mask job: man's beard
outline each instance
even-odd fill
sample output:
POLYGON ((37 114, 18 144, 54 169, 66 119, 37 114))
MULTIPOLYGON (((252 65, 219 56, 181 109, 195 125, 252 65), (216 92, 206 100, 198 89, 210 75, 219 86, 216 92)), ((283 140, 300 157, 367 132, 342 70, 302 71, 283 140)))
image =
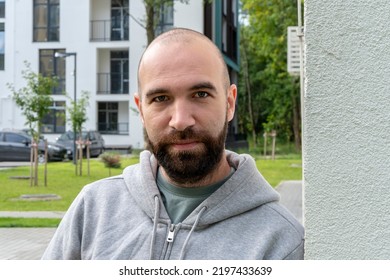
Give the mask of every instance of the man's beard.
POLYGON ((197 183, 201 183, 204 179, 216 169, 224 153, 228 122, 225 121, 224 127, 216 137, 211 136, 205 131, 195 131, 190 127, 182 131, 173 131, 169 134, 160 138, 156 143, 151 142, 148 136, 148 142, 149 148, 153 153, 157 159, 158 163, 163 167, 165 172, 173 182, 184 186, 193 185, 197 183), (191 140, 198 142, 198 146, 193 149, 185 151, 174 151, 171 146, 181 140, 191 140))

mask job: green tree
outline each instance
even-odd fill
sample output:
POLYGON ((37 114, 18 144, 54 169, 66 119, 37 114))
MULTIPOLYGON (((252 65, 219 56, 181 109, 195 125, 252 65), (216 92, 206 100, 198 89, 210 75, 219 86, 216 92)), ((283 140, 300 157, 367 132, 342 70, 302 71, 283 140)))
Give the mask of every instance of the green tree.
MULTIPOLYGON (((249 24, 241 27, 241 53, 246 55, 246 59, 242 57, 240 79, 245 82, 239 82, 240 93, 246 98, 239 99, 241 110, 248 112, 248 94, 250 94, 253 113, 253 121, 246 118, 241 119, 241 127, 243 131, 257 134, 263 131, 277 130, 279 136, 294 142, 297 150, 301 149, 300 124, 300 108, 299 78, 291 76, 287 71, 287 26, 297 26, 297 0, 242 0, 242 7, 247 13, 249 17, 249 24)), ((240 112, 241 117, 245 112, 240 112)))
POLYGON ((38 144, 40 139, 42 123, 42 119, 49 111, 53 101, 51 95, 53 89, 57 84, 57 79, 54 77, 44 77, 39 73, 35 73, 31 68, 29 63, 25 60, 26 69, 22 71, 22 75, 28 84, 26 86, 18 90, 16 90, 12 84, 7 84, 13 93, 13 98, 15 102, 21 109, 23 114, 26 118, 26 124, 32 136, 32 156, 31 160, 33 164, 31 166, 31 174, 34 174, 34 185, 38 186, 38 144))
MULTIPOLYGON (((87 114, 87 108, 89 105, 89 92, 83 91, 81 96, 78 100, 74 100, 68 97, 70 101, 71 105, 67 107, 68 117, 68 122, 70 122, 72 126, 73 130, 79 137, 78 141, 81 142, 82 140, 82 128, 84 124, 88 119, 87 114)), ((81 175, 82 175, 82 159, 81 157, 79 168, 80 168, 78 173, 77 155, 76 157, 77 153, 75 150, 73 156, 75 160, 75 173, 81 175)), ((76 135, 74 135, 74 139, 76 142, 76 135)))
MULTIPOLYGON (((159 22, 165 7, 172 7, 175 1, 182 3, 188 4, 190 0, 142 0, 145 8, 145 15, 146 15, 145 19, 138 19, 130 13, 128 15, 140 26, 145 29, 147 37, 147 46, 151 43, 155 37, 156 33, 156 28, 159 22)), ((122 6, 122 1, 114 0, 118 6, 122 6)), ((213 0, 203 0, 210 2, 213 0)))

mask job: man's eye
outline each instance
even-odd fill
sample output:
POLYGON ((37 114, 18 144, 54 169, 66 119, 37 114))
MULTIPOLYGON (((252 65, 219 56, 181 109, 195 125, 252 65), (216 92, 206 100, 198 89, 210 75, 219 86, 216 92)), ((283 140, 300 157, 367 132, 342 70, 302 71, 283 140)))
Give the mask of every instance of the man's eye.
POLYGON ((195 95, 195 97, 200 98, 205 98, 209 96, 210 95, 206 92, 197 92, 195 95))
POLYGON ((163 102, 168 100, 168 97, 166 96, 158 96, 154 98, 153 101, 156 102, 163 102))

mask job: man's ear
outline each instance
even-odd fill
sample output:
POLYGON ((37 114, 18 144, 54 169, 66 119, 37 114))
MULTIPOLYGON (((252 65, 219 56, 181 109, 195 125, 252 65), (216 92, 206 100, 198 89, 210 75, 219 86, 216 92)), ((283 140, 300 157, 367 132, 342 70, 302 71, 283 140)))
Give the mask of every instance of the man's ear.
POLYGON ((141 98, 138 92, 134 93, 134 100, 137 107, 140 113, 142 123, 144 123, 144 119, 142 109, 142 103, 141 98))
POLYGON ((232 84, 229 89, 228 91, 227 102, 227 115, 228 121, 231 121, 233 119, 235 111, 235 107, 237 95, 237 88, 235 84, 232 84))

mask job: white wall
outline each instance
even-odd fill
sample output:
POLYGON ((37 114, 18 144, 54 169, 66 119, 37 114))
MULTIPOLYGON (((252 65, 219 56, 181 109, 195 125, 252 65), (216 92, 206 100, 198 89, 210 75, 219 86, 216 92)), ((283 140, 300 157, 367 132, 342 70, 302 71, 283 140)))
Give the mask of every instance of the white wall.
POLYGON ((313 0, 305 2, 306 75, 306 96, 304 100, 304 177, 305 197, 306 259, 390 259, 390 254, 390 26, 389 21, 390 1, 386 0, 371 1, 361 0, 334 1, 313 0))
POLYGON ((182 3, 178 1, 174 2, 174 27, 181 27, 190 28, 202 33, 203 33, 204 29, 203 3, 204 1, 191 0, 188 4, 182 3))

